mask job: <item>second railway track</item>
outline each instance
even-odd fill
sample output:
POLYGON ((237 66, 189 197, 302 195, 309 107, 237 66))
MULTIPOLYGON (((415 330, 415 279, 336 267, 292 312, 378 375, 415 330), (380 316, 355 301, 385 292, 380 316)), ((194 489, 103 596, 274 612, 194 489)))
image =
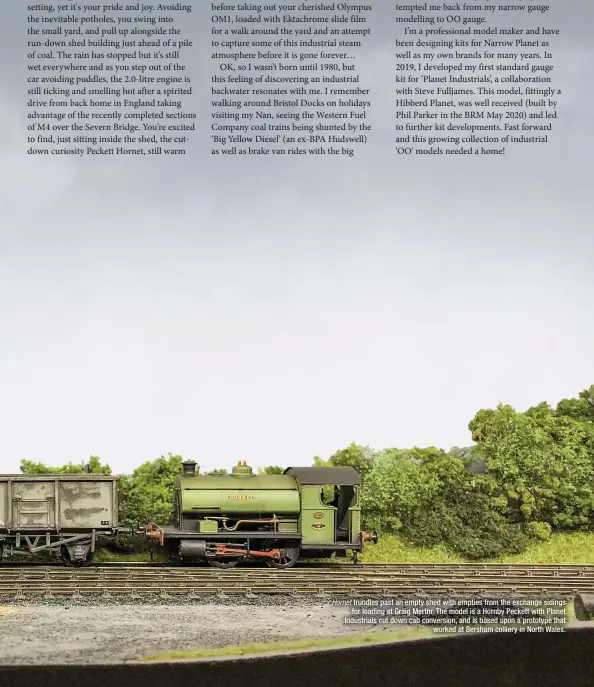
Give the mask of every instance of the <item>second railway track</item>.
POLYGON ((455 594, 530 595, 568 597, 578 593, 594 592, 594 565, 526 565, 520 566, 489 564, 466 565, 394 564, 371 564, 298 567, 282 571, 251 567, 228 570, 192 567, 168 567, 137 564, 100 565, 79 569, 45 566, 0 567, 0 597, 4 603, 10 598, 50 596, 150 598, 156 596, 195 597, 285 595, 336 597, 349 595, 394 597, 402 595, 455 594))

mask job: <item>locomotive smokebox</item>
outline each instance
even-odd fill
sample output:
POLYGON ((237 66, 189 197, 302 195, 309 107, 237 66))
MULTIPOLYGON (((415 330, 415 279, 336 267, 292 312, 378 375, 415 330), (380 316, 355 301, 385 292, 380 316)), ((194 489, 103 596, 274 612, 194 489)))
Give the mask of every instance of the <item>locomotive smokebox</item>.
POLYGON ((189 460, 191 461, 185 461, 182 463, 183 473, 184 476, 192 477, 198 472, 197 467, 197 462, 189 460))

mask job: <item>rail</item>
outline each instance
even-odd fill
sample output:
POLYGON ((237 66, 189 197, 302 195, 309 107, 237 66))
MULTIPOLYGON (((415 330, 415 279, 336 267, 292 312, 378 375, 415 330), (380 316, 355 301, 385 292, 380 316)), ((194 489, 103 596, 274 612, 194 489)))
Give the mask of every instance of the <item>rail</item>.
POLYGON ((63 596, 130 596, 136 598, 167 596, 195 598, 225 596, 252 597, 264 595, 287 595, 331 597, 350 595, 391 597, 414 594, 421 595, 437 594, 546 595, 553 597, 569 597, 594 591, 594 565, 523 565, 479 564, 475 565, 421 564, 303 565, 287 570, 249 567, 227 570, 204 567, 174 567, 169 565, 108 563, 77 569, 39 565, 4 565, 0 567, 0 597, 63 596))

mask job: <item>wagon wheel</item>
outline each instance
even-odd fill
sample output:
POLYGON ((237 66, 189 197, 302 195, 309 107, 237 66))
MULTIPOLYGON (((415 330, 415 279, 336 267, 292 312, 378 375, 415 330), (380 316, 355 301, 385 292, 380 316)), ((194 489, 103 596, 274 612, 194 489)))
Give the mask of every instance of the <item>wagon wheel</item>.
POLYGON ((76 564, 71 558, 67 548, 65 545, 60 547, 60 558, 64 565, 71 567, 81 567, 76 565, 76 564))
POLYGON ((91 551, 88 552, 86 557, 83 561, 74 560, 73 561, 71 557, 67 547, 63 544, 60 548, 60 557, 62 561, 66 566, 79 568, 88 566, 92 561, 93 555, 91 551))
POLYGON ((299 556, 299 548, 281 548, 274 542, 268 541, 264 545, 266 550, 271 550, 278 547, 280 551, 280 559, 266 558, 266 564, 270 567, 280 569, 285 569, 293 567, 297 561, 299 556))
POLYGON ((226 569, 230 569, 235 567, 239 561, 239 559, 232 558, 230 559, 224 559, 208 558, 208 564, 213 567, 217 568, 226 569))

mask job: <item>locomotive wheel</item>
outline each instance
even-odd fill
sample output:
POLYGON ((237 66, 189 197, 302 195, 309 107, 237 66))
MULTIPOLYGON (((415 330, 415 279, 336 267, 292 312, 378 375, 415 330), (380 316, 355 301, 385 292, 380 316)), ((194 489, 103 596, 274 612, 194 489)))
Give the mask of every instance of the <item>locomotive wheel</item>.
POLYGON ((230 569, 235 567, 239 561, 239 559, 224 559, 208 558, 208 564, 213 567, 223 569, 230 569))
MULTIPOLYGON (((294 566, 299 556, 299 548, 279 548, 280 552, 280 560, 270 558, 265 560, 268 567, 279 569, 287 569, 294 566)), ((270 550, 278 547, 275 542, 267 541, 265 544, 265 549, 270 550)))

